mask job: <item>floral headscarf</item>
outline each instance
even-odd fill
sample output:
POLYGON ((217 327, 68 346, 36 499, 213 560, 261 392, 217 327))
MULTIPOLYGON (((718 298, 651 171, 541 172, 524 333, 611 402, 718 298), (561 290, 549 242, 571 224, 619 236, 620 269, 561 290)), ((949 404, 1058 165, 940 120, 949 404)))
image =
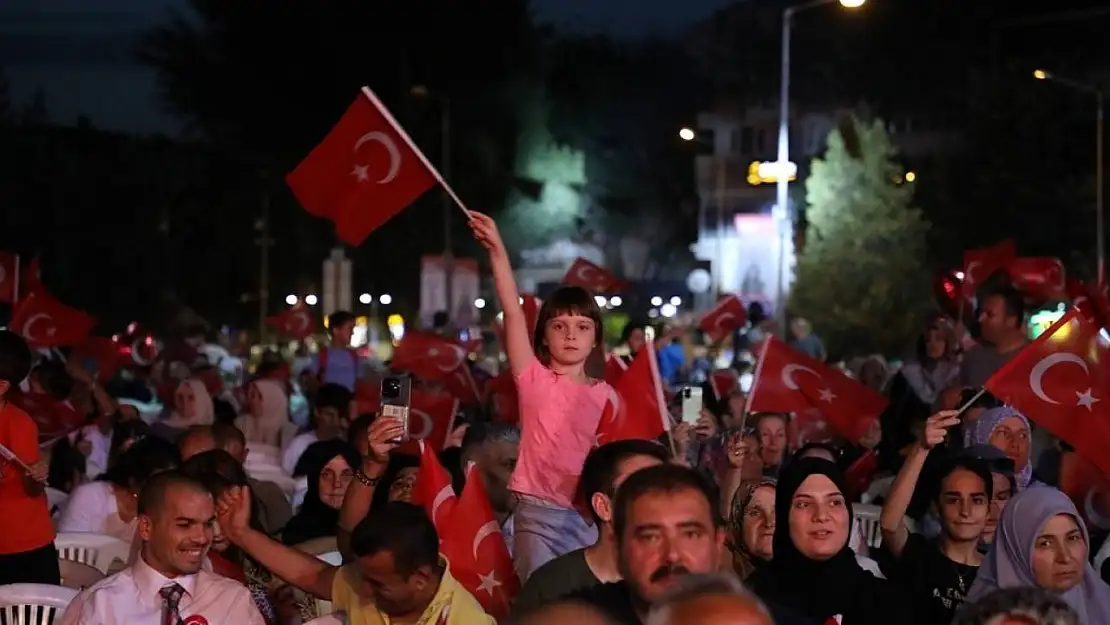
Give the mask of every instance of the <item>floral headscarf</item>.
MULTIPOLYGON (((1018 418, 1023 424, 1027 432, 1032 432, 1028 419, 1013 408, 1008 406, 1003 406, 984 411, 975 421, 971 428, 965 432, 965 447, 970 447, 976 445, 988 445, 994 431, 1004 419, 1011 417, 1018 418)), ((1016 470, 1014 475, 1019 491, 1028 487, 1033 480, 1032 449, 1030 451, 1023 468, 1016 470)))
POLYGON ((761 480, 744 483, 737 490, 733 497, 726 525, 727 530, 726 545, 733 555, 733 564, 735 572, 743 579, 752 573, 757 565, 757 559, 746 547, 743 537, 744 512, 757 490, 764 487, 774 489, 778 486, 776 480, 772 478, 765 478, 761 480))

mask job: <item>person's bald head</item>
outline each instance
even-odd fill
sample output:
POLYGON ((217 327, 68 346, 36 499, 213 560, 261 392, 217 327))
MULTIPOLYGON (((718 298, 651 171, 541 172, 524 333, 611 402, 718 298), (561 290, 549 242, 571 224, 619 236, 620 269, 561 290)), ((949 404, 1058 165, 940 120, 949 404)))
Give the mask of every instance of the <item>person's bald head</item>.
POLYGON ((575 602, 560 602, 549 604, 533 612, 520 621, 520 625, 561 625, 567 623, 574 623, 578 625, 615 625, 614 621, 598 609, 586 604, 575 602))
POLYGON ((653 606, 646 623, 652 625, 774 625, 774 621, 766 607, 757 597, 745 588, 738 578, 728 573, 714 573, 703 575, 689 575, 677 581, 653 606))
POLYGON ((216 449, 216 441, 210 426, 200 425, 191 427, 179 436, 178 447, 183 461, 204 452, 216 449))

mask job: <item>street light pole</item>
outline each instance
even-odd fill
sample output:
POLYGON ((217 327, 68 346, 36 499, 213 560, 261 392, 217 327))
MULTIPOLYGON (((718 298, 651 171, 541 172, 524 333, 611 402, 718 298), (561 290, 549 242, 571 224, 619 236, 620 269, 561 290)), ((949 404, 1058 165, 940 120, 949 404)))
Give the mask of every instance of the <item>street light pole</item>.
MULTIPOLYGON (((444 232, 444 269, 447 322, 448 329, 453 328, 453 309, 454 293, 453 282, 454 264, 451 225, 451 219, 453 211, 452 199, 447 192, 442 191, 442 217, 444 232)), ((450 133, 450 105, 448 97, 444 95, 441 99, 441 160, 440 167, 445 180, 451 180, 450 133)))
POLYGON ((1103 166, 1104 158, 1104 93, 1100 88, 1056 75, 1046 70, 1038 69, 1033 72, 1034 79, 1043 80, 1050 80, 1077 91, 1094 95, 1096 100, 1096 139, 1095 144, 1096 152, 1095 165, 1096 169, 1095 176, 1096 198, 1095 202, 1096 218, 1095 234, 1096 240, 1096 273, 1100 289, 1105 283, 1104 210, 1103 206, 1104 190, 1103 166))

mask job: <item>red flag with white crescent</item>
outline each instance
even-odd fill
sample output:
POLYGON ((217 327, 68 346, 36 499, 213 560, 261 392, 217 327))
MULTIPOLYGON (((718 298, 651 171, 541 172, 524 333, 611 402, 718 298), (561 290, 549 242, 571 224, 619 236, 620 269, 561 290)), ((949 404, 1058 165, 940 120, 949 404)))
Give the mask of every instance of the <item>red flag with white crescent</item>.
POLYGON ((294 339, 300 340, 312 335, 316 329, 316 318, 302 301, 286 309, 278 314, 267 318, 267 324, 280 333, 294 339))
POLYGON ((965 251, 963 255, 963 278, 961 284, 961 291, 963 296, 970 299, 975 296, 976 290, 997 271, 1006 269, 1010 262, 1016 258, 1016 246, 1012 240, 1006 240, 988 247, 965 251))
POLYGON ((1011 261, 1006 268, 1013 286, 1029 298, 1036 300, 1061 299, 1066 297, 1067 288, 1066 283, 1066 273, 1062 262, 1058 258, 1044 257, 1020 257, 1011 261))
POLYGON ((603 411, 596 434, 598 444, 630 439, 654 440, 670 429, 670 420, 653 345, 649 342, 641 349, 613 388, 613 392, 603 411))
POLYGON ((410 440, 397 448, 396 452, 419 455, 418 441, 422 441, 435 450, 442 450, 453 427, 459 403, 453 395, 429 393, 416 389, 412 390, 409 414, 409 428, 410 440))
POLYGON ((21 335, 31 347, 55 347, 75 345, 86 340, 96 323, 96 319, 85 312, 66 306, 49 294, 42 290, 29 293, 15 304, 9 326, 11 330, 21 335))
POLYGON ((439 460, 437 450, 422 443, 418 443, 420 463, 412 491, 412 504, 423 507, 442 538, 457 502, 457 498, 453 487, 452 478, 439 460))
POLYGON ((431 333, 411 331, 407 332, 394 351, 391 366, 396 369, 409 372, 421 379, 444 384, 446 390, 464 405, 478 404, 480 397, 471 371, 466 348, 457 342, 431 333))
POLYGON ((618 278, 615 274, 584 258, 577 257, 563 278, 562 283, 568 286, 576 286, 581 287, 592 293, 612 293, 618 291, 627 284, 618 278))
POLYGON ((744 326, 747 321, 747 311, 743 302, 737 295, 733 294, 721 300, 700 319, 698 328, 709 335, 714 343, 718 342, 726 338, 734 331, 744 326))

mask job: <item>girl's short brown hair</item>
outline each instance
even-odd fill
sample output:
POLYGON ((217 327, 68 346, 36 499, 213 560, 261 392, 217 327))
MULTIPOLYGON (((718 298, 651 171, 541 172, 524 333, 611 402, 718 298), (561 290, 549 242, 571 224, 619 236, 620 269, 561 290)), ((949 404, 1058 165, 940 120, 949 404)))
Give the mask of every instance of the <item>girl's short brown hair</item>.
POLYGON ((594 349, 590 356, 591 361, 601 353, 601 363, 604 367, 604 333, 601 310, 591 294, 583 288, 575 286, 564 286, 558 288, 546 299, 538 312, 533 340, 533 350, 538 360, 546 366, 550 364, 550 352, 544 340, 544 335, 547 324, 556 317, 562 315, 582 316, 592 320, 595 328, 594 349))

